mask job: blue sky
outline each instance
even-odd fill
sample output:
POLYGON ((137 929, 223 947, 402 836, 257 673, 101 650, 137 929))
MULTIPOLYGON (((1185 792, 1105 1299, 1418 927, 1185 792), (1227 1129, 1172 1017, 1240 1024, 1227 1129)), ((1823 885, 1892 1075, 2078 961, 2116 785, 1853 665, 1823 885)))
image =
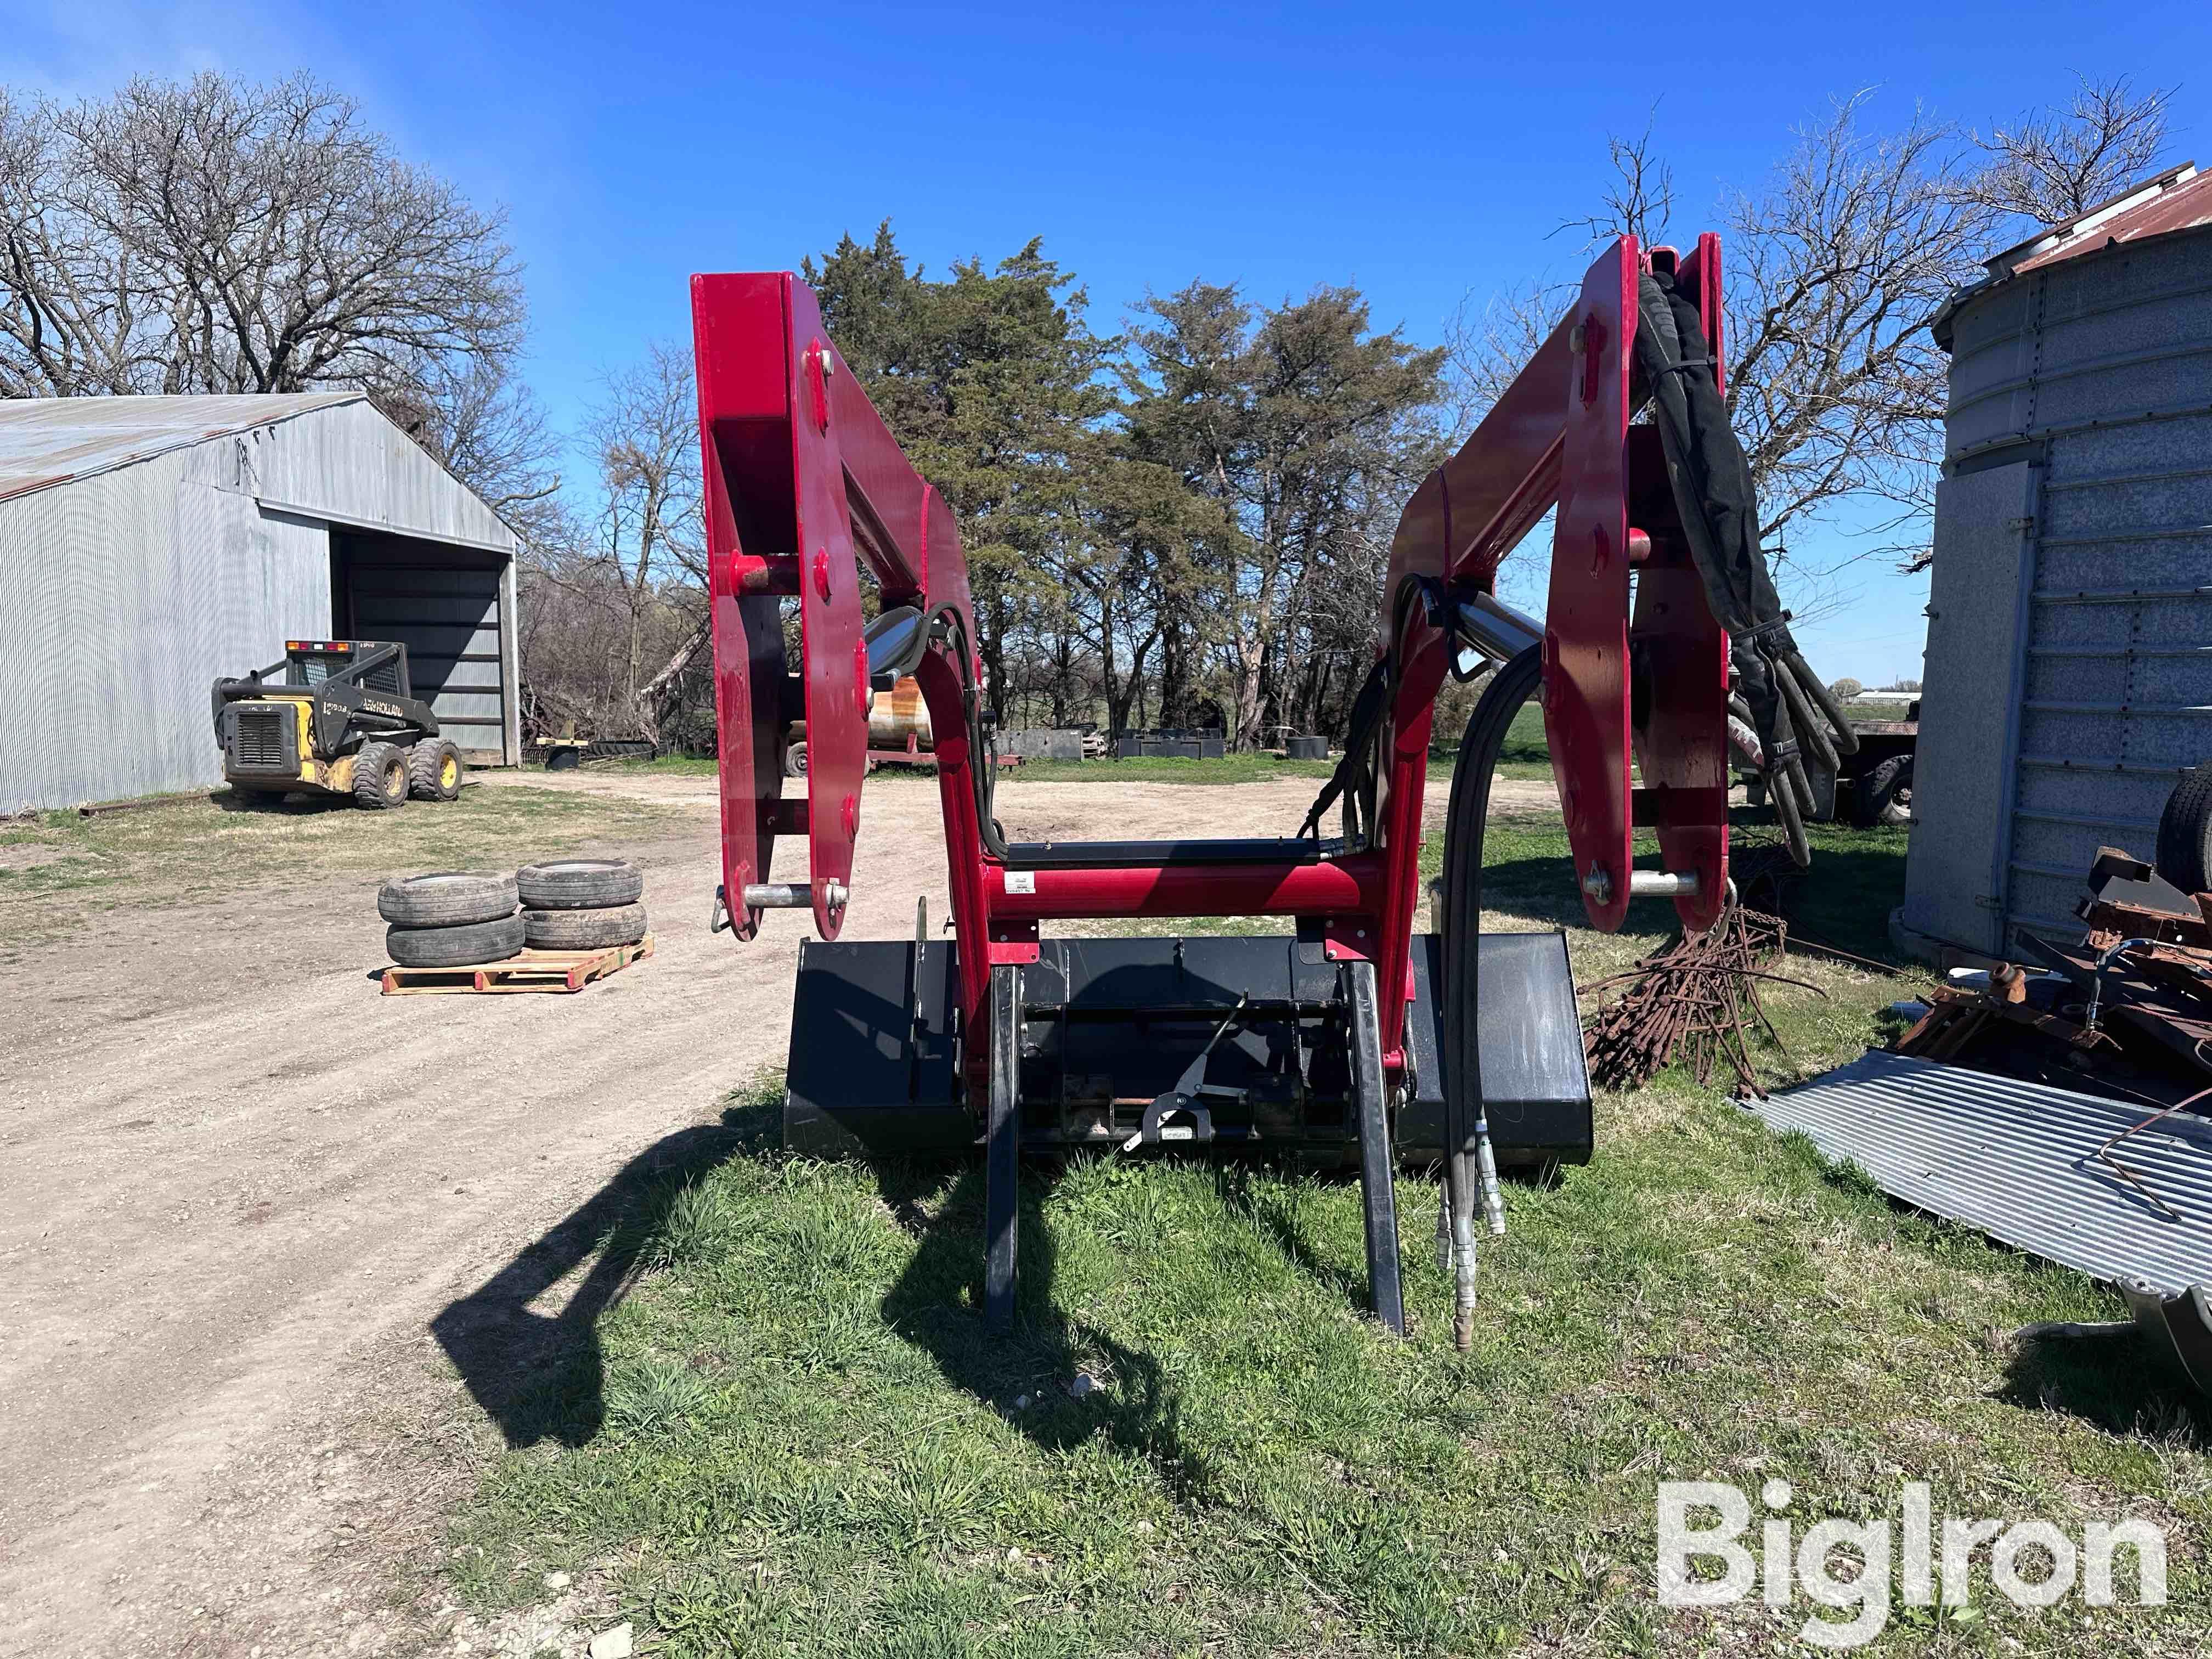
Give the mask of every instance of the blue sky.
MULTIPOLYGON (((781 269, 889 216, 905 249, 936 270, 969 252, 996 258, 1033 236, 1085 280, 1103 329, 1147 289, 1234 278, 1262 301, 1349 280, 1370 294, 1378 321, 1433 342, 1462 298, 1579 270, 1576 239, 1548 233, 1589 208, 1604 178, 1606 133, 1640 129, 1652 109, 1684 203, 1677 233, 1714 226, 1723 192, 1754 186, 1797 124, 1860 87, 1881 88, 1873 119, 1901 118, 1915 100, 1957 121, 1984 124, 2069 94, 2075 71, 2174 83, 2181 154, 2212 149, 2211 83, 2187 80, 2212 43, 2202 7, 2075 3, 1780 5, 1719 0, 1651 28, 1632 7, 1052 5, 473 5, 11 0, 0 44, 0 81, 58 95, 102 93, 132 73, 178 76, 207 66, 261 78, 306 66, 354 95, 406 154, 508 210, 533 308, 532 379, 558 420, 574 422, 604 371, 687 329, 685 278, 694 270, 781 269)), ((1802 632, 1821 672, 1877 682, 1918 672, 1925 582, 1892 575, 1879 559, 1855 567, 1851 600, 1802 632)), ((1850 550, 1839 532, 1807 548, 1820 559, 1850 550)))

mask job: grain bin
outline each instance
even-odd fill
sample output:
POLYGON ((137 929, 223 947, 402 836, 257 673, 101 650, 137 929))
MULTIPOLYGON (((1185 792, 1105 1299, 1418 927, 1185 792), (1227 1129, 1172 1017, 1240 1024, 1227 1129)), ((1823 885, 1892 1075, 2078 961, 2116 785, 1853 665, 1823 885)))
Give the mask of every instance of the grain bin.
POLYGON ((1990 260, 1987 277, 1954 295, 1932 325, 1952 357, 1943 473, 1937 491, 1926 661, 1905 902, 1892 922, 1899 944, 1932 957, 1947 946, 2003 957, 2018 932, 2079 935, 2071 911, 2097 848, 2112 844, 2149 856, 2162 804, 2182 769, 2212 757, 2212 178, 2185 164, 1990 260))

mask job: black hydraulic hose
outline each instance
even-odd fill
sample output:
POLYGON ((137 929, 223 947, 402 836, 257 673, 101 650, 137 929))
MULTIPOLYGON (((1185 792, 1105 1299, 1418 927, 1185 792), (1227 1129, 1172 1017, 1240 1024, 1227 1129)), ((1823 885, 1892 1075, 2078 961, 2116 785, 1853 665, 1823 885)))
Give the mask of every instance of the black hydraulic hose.
POLYGON ((947 606, 930 618, 933 631, 941 630, 947 653, 959 667, 972 789, 977 812, 980 841, 987 853, 1003 860, 1008 854, 1003 830, 994 817, 997 763, 995 744, 985 729, 981 686, 970 679, 974 654, 958 612, 947 606))
POLYGON ((1641 277, 1633 364, 1635 403, 1651 405, 1679 516, 1714 617, 1728 633, 1749 720, 1759 737, 1769 791, 1795 862, 1810 862, 1802 817, 1814 798, 1802 756, 1829 772, 1858 742, 1838 701, 1811 670, 1792 638, 1761 547, 1756 497, 1747 459, 1730 426, 1696 305, 1679 290, 1670 272, 1653 271, 1641 277))
POLYGON ((1444 1050, 1446 1187, 1455 1282, 1454 1344, 1463 1352, 1471 1346, 1474 1285, 1474 1211, 1487 1143, 1479 1047, 1478 995, 1484 835, 1492 775, 1512 720, 1541 680, 1541 646, 1532 646, 1507 662, 1491 678, 1471 715, 1455 764, 1445 828, 1443 885, 1437 921, 1442 938, 1444 1050))

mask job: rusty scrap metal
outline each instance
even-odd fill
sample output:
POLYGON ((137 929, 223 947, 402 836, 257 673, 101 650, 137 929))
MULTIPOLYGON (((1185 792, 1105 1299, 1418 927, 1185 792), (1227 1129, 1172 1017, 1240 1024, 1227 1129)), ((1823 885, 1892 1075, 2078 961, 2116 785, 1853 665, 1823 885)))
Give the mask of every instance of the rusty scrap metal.
POLYGON ((2092 1154, 2093 1159, 2106 1165, 2175 1223, 2186 1220, 2180 1212, 2153 1189, 2138 1172, 2124 1164, 2112 1154, 2116 1146, 2178 1113, 2212 1097, 2212 1089, 2203 1090, 2169 1106, 2108 1137, 2092 1154))
POLYGON ((1743 1087, 1764 1098, 1747 1048, 1747 1025, 1753 1024, 1780 1048, 1780 1040, 1759 1001, 1761 982, 1790 984, 1827 994, 1808 981, 1771 972, 1764 965, 1785 953, 1788 925, 1778 918, 1737 905, 1726 909, 1713 928, 1680 937, 1626 971, 1583 988, 1585 995, 1629 981, 1626 994, 1590 1017, 1584 1044, 1593 1084, 1623 1090, 1641 1085, 1682 1054, 1700 1086, 1710 1086, 1723 1063, 1743 1087))

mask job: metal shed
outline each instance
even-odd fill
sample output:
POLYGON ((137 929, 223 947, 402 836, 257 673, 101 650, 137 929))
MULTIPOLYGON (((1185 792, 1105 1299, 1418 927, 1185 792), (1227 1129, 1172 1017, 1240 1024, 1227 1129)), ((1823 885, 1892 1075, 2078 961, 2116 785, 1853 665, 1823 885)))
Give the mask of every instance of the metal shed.
POLYGON ((1987 277, 1955 295, 1933 323, 1936 339, 1951 353, 1945 466, 1937 494, 1928 638, 1905 902, 1893 920, 1900 944, 1933 955, 1947 945, 2002 957, 2019 932, 2079 933, 2070 913, 2098 847, 2113 844, 2149 855, 2163 802, 2182 769, 2212 757, 2212 178, 2185 164, 1989 260, 1987 277))
POLYGON ((275 661, 288 637, 371 638, 406 643, 415 685, 473 763, 514 764, 520 754, 514 535, 495 514, 356 392, 289 395, 96 398, 0 401, 0 812, 189 788, 220 781, 222 767, 208 713, 211 680, 275 661))

